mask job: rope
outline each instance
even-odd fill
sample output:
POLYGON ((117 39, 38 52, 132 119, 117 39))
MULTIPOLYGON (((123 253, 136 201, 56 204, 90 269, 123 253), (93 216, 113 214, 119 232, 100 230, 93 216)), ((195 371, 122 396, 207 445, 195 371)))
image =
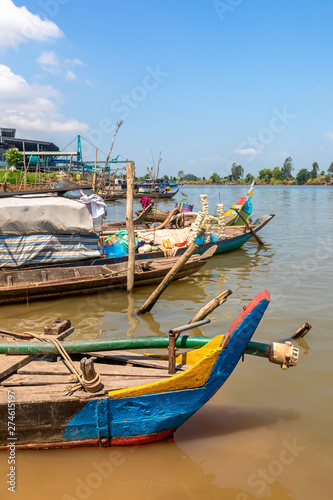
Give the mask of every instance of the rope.
POLYGON ((22 334, 17 334, 13 332, 6 332, 7 334, 12 335, 18 335, 23 338, 31 337, 36 339, 42 342, 45 341, 51 341, 55 346, 59 353, 65 361, 70 371, 78 378, 78 383, 71 390, 75 390, 81 386, 88 392, 96 392, 99 390, 101 383, 101 378, 98 372, 93 380, 87 380, 82 372, 78 371, 74 365, 72 360, 67 352, 61 344, 59 340, 50 335, 40 335, 29 332, 25 332, 22 334))

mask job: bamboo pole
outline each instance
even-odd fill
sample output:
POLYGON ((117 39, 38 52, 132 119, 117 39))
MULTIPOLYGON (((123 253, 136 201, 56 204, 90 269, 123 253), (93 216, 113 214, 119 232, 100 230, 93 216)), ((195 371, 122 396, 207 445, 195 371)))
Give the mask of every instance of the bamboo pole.
POLYGON ((23 148, 23 153, 24 169, 24 191, 28 190, 27 189, 27 175, 26 166, 25 149, 25 144, 23 140, 22 144, 23 148))
POLYGON ((70 180, 70 176, 72 164, 72 156, 73 156, 71 153, 70 158, 70 163, 68 168, 68 172, 67 179, 70 180))
POLYGON ((227 300, 228 296, 232 294, 232 290, 228 289, 227 290, 222 292, 198 311, 198 312, 192 319, 189 323, 194 323, 204 319, 209 314, 219 306, 223 304, 227 300))
POLYGON ((142 306, 138 309, 137 314, 143 314, 150 311, 163 292, 167 287, 171 281, 175 278, 176 275, 191 256, 195 252, 198 247, 195 243, 192 243, 185 252, 179 259, 173 267, 168 273, 163 280, 146 301, 142 306))
POLYGON ((98 148, 96 148, 95 151, 95 161, 94 170, 92 186, 93 191, 95 192, 96 188, 96 184, 97 168, 97 162, 98 148))
POLYGON ((133 221, 133 198, 134 178, 135 166, 134 162, 128 162, 126 165, 127 193, 126 214, 126 227, 128 235, 128 256, 127 279, 127 293, 133 293, 134 285, 135 259, 135 243, 133 221))
POLYGON ((240 211, 233 207, 231 207, 231 210, 234 210, 243 221, 254 237, 258 243, 260 245, 264 245, 263 241, 261 239, 250 226, 247 220, 246 221, 242 215, 241 215, 240 211))
POLYGON ((117 127, 113 137, 109 152, 105 162, 104 166, 102 170, 101 176, 99 184, 99 190, 101 190, 103 186, 102 187, 105 172, 110 156, 113 148, 116 136, 119 130, 119 129, 123 123, 123 121, 121 120, 117 123, 117 127))

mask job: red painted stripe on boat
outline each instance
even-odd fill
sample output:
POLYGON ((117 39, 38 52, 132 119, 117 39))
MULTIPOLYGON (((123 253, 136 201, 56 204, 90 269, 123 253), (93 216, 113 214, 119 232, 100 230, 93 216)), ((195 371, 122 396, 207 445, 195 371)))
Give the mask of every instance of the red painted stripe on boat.
POLYGON ((266 289, 261 292, 254 298, 251 301, 248 305, 244 306, 243 305, 243 310, 237 317, 233 322, 228 331, 228 338, 232 334, 244 319, 261 301, 265 299, 265 300, 270 301, 270 296, 269 292, 266 289))
POLYGON ((175 429, 171 429, 169 430, 163 431, 159 433, 155 433, 146 435, 125 437, 111 438, 111 446, 137 446, 152 443, 152 442, 168 440, 172 439, 175 429))
POLYGON ((265 300, 270 301, 270 293, 265 289, 257 295, 247 306, 243 306, 243 310, 237 317, 233 322, 229 329, 227 334, 222 343, 222 349, 225 349, 230 338, 232 334, 236 329, 240 325, 244 319, 261 301, 265 299, 265 300))
MULTIPOLYGON (((159 441, 172 440, 175 430, 175 428, 157 433, 152 433, 152 434, 136 436, 111 438, 110 442, 100 443, 97 439, 83 440, 42 443, 17 444, 15 449, 22 450, 26 450, 59 449, 63 449, 83 447, 97 447, 136 446, 148 444, 159 441)), ((0 451, 9 451, 9 446, 0 446, 0 451)))

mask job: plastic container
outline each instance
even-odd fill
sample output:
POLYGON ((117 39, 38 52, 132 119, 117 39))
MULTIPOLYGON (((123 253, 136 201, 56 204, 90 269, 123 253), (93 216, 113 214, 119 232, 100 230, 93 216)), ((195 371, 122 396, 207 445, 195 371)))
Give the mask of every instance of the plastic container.
POLYGON ((125 248, 120 244, 114 244, 110 245, 105 245, 104 247, 104 251, 107 258, 118 257, 127 255, 127 252, 125 248))
POLYGON ((195 244, 200 245, 204 243, 204 236, 198 235, 200 236, 197 236, 195 240, 195 244))
POLYGON ((215 242, 220 241, 220 239, 218 235, 213 233, 210 236, 210 242, 215 242))

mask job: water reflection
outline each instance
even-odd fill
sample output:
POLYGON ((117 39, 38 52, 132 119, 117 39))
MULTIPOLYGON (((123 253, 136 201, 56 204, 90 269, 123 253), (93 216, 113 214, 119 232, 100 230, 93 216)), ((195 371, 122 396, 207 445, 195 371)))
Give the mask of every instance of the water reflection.
POLYGON ((291 412, 279 410, 273 412, 266 409, 237 411, 232 407, 224 407, 222 413, 220 405, 206 408, 204 412, 191 420, 192 424, 185 425, 178 441, 133 448, 89 449, 58 450, 34 452, 24 451, 18 453, 20 475, 16 496, 17 500, 25 500, 47 498, 51 500, 87 500, 91 498, 102 500, 144 499, 161 500, 167 499, 228 500, 253 500, 258 498, 276 500, 291 500, 290 491, 275 478, 271 483, 266 485, 264 494, 258 495, 254 487, 240 487, 239 483, 246 484, 246 480, 234 472, 238 470, 236 458, 226 453, 219 458, 220 477, 218 481, 215 475, 205 470, 205 462, 195 459, 186 451, 187 441, 197 440, 199 446, 204 447, 204 442, 223 434, 237 433, 247 429, 270 425, 279 420, 289 421, 297 417, 291 412), (36 470, 43 480, 36 483, 36 470))

